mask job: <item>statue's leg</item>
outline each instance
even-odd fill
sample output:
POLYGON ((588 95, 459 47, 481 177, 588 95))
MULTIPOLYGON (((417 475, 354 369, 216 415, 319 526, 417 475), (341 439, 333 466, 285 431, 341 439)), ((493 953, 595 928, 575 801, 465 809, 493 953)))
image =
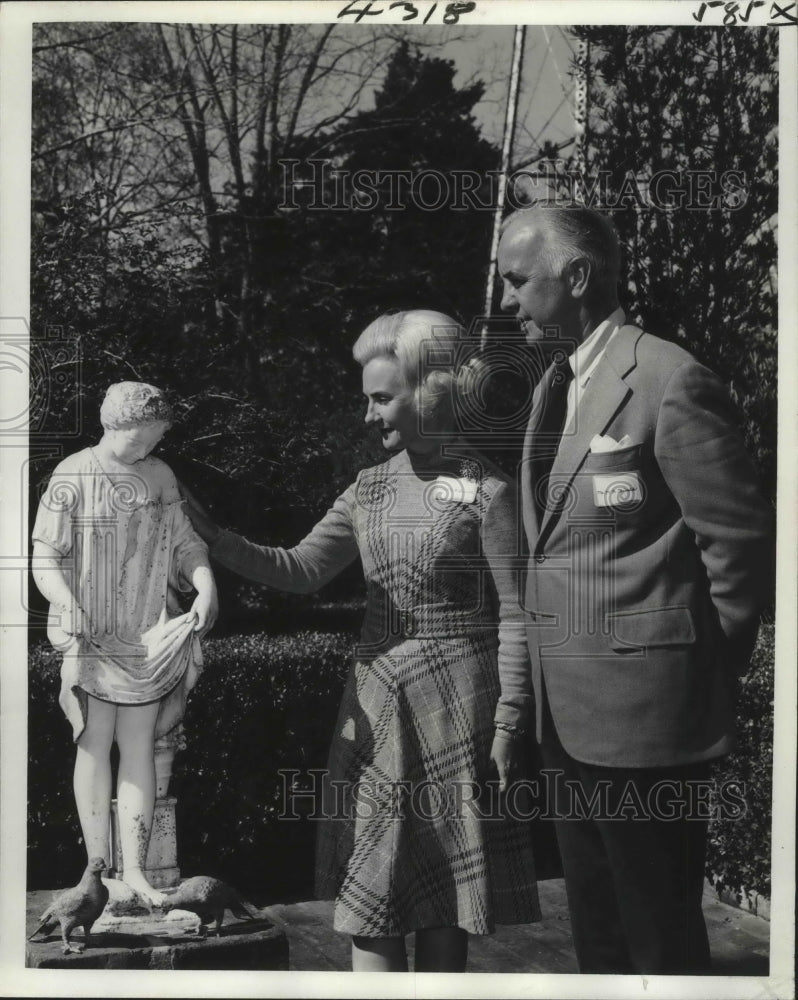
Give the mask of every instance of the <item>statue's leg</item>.
POLYGON ((145 877, 144 873, 155 804, 154 732, 158 712, 158 703, 138 706, 118 706, 116 737, 120 755, 117 794, 119 829, 124 868, 122 880, 156 906, 166 901, 166 895, 151 886, 145 877))
POLYGON ((112 794, 112 787, 110 755, 116 718, 116 705, 100 701, 90 696, 88 698, 86 725, 77 742, 77 747, 73 783, 76 805, 88 859, 101 856, 108 864, 110 860, 109 841, 110 806, 112 794))

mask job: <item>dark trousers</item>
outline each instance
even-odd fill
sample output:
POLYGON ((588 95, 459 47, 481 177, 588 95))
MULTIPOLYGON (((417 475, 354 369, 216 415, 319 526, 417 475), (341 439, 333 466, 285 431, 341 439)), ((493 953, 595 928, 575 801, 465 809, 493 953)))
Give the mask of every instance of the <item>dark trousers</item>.
POLYGON ((670 813, 679 795, 695 813, 695 790, 709 779, 709 763, 672 768, 614 768, 583 764, 568 755, 559 741, 548 708, 545 704, 541 753, 548 780, 550 815, 554 816, 562 862, 576 955, 581 973, 658 974, 706 974, 709 969, 709 946, 702 908, 707 821, 695 818, 663 819, 662 812, 670 813), (684 782, 694 783, 692 791, 684 782))

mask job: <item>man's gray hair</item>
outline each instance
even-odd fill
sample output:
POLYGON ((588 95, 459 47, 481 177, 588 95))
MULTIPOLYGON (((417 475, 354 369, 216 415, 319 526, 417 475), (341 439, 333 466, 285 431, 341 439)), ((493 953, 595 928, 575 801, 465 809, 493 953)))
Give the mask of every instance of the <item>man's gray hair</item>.
POLYGON ((569 262, 577 257, 584 257, 589 261, 591 270, 591 286, 595 289, 602 288, 615 290, 620 270, 620 245, 616 230, 609 218, 596 210, 583 206, 564 207, 560 206, 539 205, 516 210, 505 219, 501 228, 502 234, 510 227, 523 222, 526 216, 541 225, 546 236, 542 254, 553 274, 560 276, 569 262))

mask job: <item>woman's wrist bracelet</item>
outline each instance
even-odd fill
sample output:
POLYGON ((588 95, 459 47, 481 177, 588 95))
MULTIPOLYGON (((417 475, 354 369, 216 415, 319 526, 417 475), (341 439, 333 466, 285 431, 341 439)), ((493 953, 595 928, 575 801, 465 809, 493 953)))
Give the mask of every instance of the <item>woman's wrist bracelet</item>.
POLYGON ((503 735, 513 738, 518 738, 524 735, 525 731, 523 728, 501 721, 495 721, 495 729, 497 734, 501 733, 503 735))

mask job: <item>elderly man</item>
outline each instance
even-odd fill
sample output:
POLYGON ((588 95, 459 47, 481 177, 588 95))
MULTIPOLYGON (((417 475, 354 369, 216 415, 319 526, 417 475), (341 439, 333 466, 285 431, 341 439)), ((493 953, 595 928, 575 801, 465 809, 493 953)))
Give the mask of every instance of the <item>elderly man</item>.
POLYGON ((758 492, 756 473, 744 451, 734 410, 722 382, 681 348, 627 324, 616 294, 620 257, 617 235, 608 219, 591 209, 539 207, 516 212, 505 224, 498 252, 505 310, 514 311, 530 338, 552 346, 554 360, 535 391, 522 464, 522 505, 530 556, 526 595, 537 730, 555 818, 580 971, 596 973, 700 973, 709 970, 709 948, 701 907, 712 760, 728 753, 733 741, 735 681, 750 660, 761 606, 771 588, 771 511, 758 492))

